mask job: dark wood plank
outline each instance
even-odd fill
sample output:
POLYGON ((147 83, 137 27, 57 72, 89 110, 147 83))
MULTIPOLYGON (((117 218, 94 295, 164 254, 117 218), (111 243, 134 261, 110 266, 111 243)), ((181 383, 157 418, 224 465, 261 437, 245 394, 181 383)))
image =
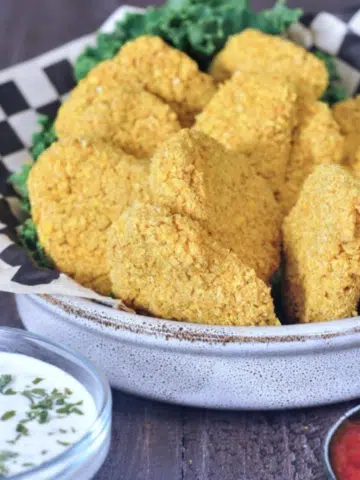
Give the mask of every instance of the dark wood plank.
POLYGON ((333 422, 349 408, 353 407, 357 402, 348 402, 343 404, 327 407, 279 412, 225 412, 186 410, 184 421, 184 447, 183 478, 187 480, 232 480, 320 480, 325 479, 322 461, 322 446, 326 433, 333 422))
POLYGON ((114 423, 112 444, 109 458, 97 477, 98 480, 108 480, 112 479, 131 480, 182 480, 181 468, 182 460, 182 409, 178 407, 149 401, 114 391, 113 396, 114 403, 113 416, 114 423))

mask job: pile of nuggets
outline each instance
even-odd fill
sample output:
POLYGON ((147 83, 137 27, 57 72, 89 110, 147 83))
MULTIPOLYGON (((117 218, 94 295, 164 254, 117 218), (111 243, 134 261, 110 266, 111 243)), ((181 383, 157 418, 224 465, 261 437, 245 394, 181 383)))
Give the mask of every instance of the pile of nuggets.
POLYGON ((144 36, 127 43, 114 59, 102 62, 75 88, 60 110, 55 125, 58 141, 42 154, 31 171, 28 183, 33 218, 42 244, 58 268, 82 284, 106 296, 111 292, 130 306, 158 317, 208 324, 237 325, 278 325, 270 289, 272 276, 278 271, 283 255, 283 292, 288 320, 294 322, 314 322, 346 317, 355 314, 360 294, 360 179, 360 97, 337 104, 333 111, 319 100, 328 86, 328 73, 321 60, 287 40, 249 29, 230 38, 222 51, 215 57, 208 73, 201 72, 193 60, 156 37, 144 36))

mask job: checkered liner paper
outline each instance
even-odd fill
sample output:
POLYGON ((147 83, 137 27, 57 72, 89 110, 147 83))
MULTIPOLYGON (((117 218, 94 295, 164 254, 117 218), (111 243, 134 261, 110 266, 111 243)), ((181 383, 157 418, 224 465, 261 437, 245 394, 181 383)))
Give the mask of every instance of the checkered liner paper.
MULTIPOLYGON (((37 129, 37 118, 40 113, 54 117, 60 104, 75 85, 72 73, 72 65, 85 46, 94 44, 95 34, 81 38, 27 62, 23 63, 0 72, 0 291, 19 293, 42 293, 80 296, 112 304, 112 299, 102 297, 76 283, 67 276, 56 271, 38 268, 32 263, 25 250, 16 244, 16 228, 22 220, 19 211, 19 199, 7 180, 10 174, 18 170, 23 163, 29 161, 29 148, 33 132, 37 129)), ((360 10, 355 8, 336 13, 323 12, 316 14, 305 14, 300 21, 289 29, 289 37, 309 50, 316 47, 336 56, 336 65, 344 86, 350 95, 360 94, 360 10)), ((128 11, 140 11, 130 7, 121 7, 101 26, 101 31, 110 32, 128 11)))

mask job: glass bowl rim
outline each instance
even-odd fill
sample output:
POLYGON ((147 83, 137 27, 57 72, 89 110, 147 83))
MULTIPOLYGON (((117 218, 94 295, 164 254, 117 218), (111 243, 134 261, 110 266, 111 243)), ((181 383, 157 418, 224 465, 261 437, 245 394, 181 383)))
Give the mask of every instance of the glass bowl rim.
MULTIPOLYGON (((70 361, 76 361, 81 369, 89 371, 95 378, 99 387, 100 405, 97 409, 97 417, 83 437, 76 442, 62 453, 47 461, 35 467, 15 475, 4 478, 11 480, 28 480, 28 478, 34 478, 37 474, 45 472, 52 469, 57 465, 66 464, 63 468, 71 469, 73 462, 77 458, 79 453, 82 453, 90 447, 111 421, 112 411, 112 396, 109 382, 105 376, 95 365, 73 349, 51 340, 44 336, 32 333, 22 329, 4 326, 0 326, 0 334, 11 335, 19 335, 26 340, 36 340, 46 345, 51 350, 61 355, 66 353, 70 361)), ((76 465, 80 464, 77 460, 76 465)))

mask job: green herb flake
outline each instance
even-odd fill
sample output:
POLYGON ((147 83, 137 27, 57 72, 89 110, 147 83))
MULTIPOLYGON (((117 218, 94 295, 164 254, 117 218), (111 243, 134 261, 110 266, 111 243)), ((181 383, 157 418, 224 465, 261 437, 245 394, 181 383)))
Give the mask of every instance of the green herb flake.
POLYGON ((22 466, 27 467, 31 467, 35 465, 34 463, 30 462, 26 462, 22 464, 22 466))
POLYGON ((6 450, 0 450, 0 478, 3 478, 9 474, 9 471, 5 464, 5 462, 7 462, 15 458, 19 455, 18 453, 6 450))
POLYGON ((66 442, 58 440, 57 439, 57 443, 63 446, 70 446, 71 444, 70 442, 66 442))
POLYGON ((37 396, 44 396, 46 395, 46 391, 43 389, 37 388, 35 388, 31 390, 31 394, 32 393, 37 396))
POLYGON ((76 407, 72 409, 71 412, 72 413, 74 413, 80 415, 84 415, 83 411, 76 407))
POLYGON ((15 439, 7 441, 6 443, 10 444, 11 445, 15 445, 17 441, 21 438, 21 434, 18 434, 15 438, 15 439))
POLYGON ((1 416, 1 420, 3 421, 6 421, 12 418, 16 415, 16 411, 12 410, 6 412, 1 416))
POLYGON ((10 384, 12 380, 12 376, 10 375, 0 375, 0 393, 3 393, 6 387, 10 384))
POLYGON ((44 424, 49 422, 49 414, 47 410, 44 410, 40 412, 39 417, 39 421, 38 419, 39 424, 44 424))
POLYGON ((16 395, 17 392, 10 388, 11 389, 8 389, 4 392, 2 393, 5 395, 16 395))
POLYGON ((25 436, 29 436, 29 430, 25 426, 24 424, 20 422, 17 426, 15 431, 25 436))
POLYGON ((36 385, 43 381, 44 379, 40 377, 35 378, 32 382, 32 383, 36 385))
POLYGON ((10 459, 11 459, 15 458, 19 456, 19 454, 15 452, 4 450, 0 450, 0 462, 4 462, 10 459))

